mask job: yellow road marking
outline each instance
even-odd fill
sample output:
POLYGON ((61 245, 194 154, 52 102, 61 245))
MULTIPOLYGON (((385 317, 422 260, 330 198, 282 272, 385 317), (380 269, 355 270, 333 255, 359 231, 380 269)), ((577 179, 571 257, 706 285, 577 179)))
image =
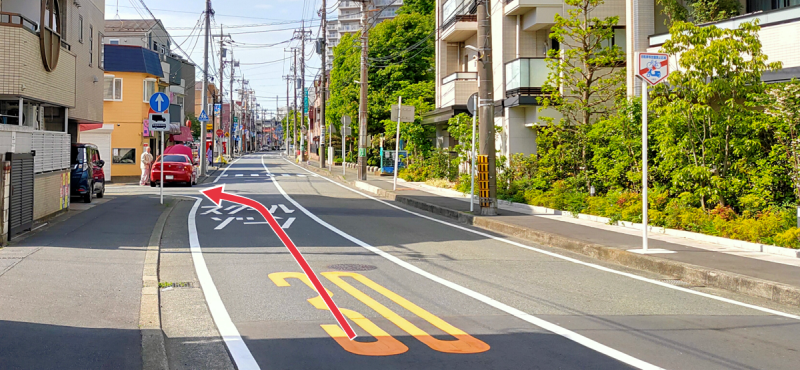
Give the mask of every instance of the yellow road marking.
POLYGON ((490 350, 489 345, 475 338, 463 331, 455 327, 411 302, 360 274, 349 272, 325 272, 320 273, 348 293, 380 314, 408 333, 435 350, 448 353, 478 353, 490 350), (455 338, 457 340, 441 340, 433 337, 407 320, 343 280, 342 277, 351 277, 384 296, 455 338))
MULTIPOLYGON (((338 325, 320 325, 344 350, 356 354, 370 356, 385 356, 401 354, 408 351, 408 347, 381 329, 370 320, 359 313, 352 310, 340 308, 341 312, 352 321, 376 339, 374 342, 362 342, 354 340, 352 342, 338 325)), ((269 278, 279 287, 288 287, 290 285, 286 279, 293 278, 300 280, 305 283, 308 287, 315 291, 312 283, 304 273, 296 272, 280 272, 269 274, 269 278)), ((322 310, 327 310, 327 306, 319 295, 307 300, 316 308, 322 310)), ((326 289, 331 297, 334 297, 332 293, 326 289)))

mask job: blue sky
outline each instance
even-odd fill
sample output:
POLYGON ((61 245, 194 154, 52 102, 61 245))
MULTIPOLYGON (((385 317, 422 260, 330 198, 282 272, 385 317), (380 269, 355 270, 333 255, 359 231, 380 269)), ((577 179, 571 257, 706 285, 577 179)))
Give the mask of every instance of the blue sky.
MULTIPOLYGON (((262 107, 272 110, 276 107, 275 96, 279 96, 280 106, 286 106, 286 83, 281 77, 290 73, 290 63, 288 59, 280 60, 291 56, 283 50, 300 44, 298 40, 286 42, 292 38, 293 30, 301 28, 301 20, 305 21, 306 27, 312 31, 312 39, 317 37, 320 29, 318 11, 322 0, 211 0, 215 15, 212 21, 212 34, 219 34, 221 24, 225 34, 230 33, 234 41, 233 48, 234 58, 242 63, 236 72, 238 78, 243 74, 256 94, 262 107), (251 64, 278 61, 266 64, 251 64)), ((143 0, 156 18, 161 20, 173 38, 198 66, 198 73, 201 73, 203 53, 203 23, 194 29, 205 7, 205 0, 175 0, 167 1, 143 0)), ((120 19, 133 19, 150 18, 138 0, 106 0, 105 19, 116 19, 118 14, 120 19)), ((320 56, 313 51, 313 42, 309 40, 306 45, 306 86, 310 86, 313 79, 319 71, 320 56)), ((213 62, 209 73, 216 72, 219 64, 218 41, 208 56, 213 62)), ((230 70, 226 65, 225 78, 225 91, 229 85, 230 70)), ((331 6, 336 0, 328 0, 331 6)), ((173 47, 173 52, 182 53, 173 47)))

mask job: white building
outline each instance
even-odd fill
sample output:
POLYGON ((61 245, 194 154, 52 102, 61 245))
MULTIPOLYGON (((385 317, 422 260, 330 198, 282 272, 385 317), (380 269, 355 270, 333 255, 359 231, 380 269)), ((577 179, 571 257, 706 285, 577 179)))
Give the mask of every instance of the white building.
MULTIPOLYGON (((346 0, 338 2, 336 19, 328 21, 328 28, 326 33, 327 43, 327 69, 331 69, 333 65, 333 49, 339 42, 342 36, 346 34, 351 34, 360 31, 362 27, 361 22, 362 15, 361 8, 361 2, 346 0)), ((374 25, 381 21, 394 18, 398 9, 403 5, 402 0, 373 0, 367 6, 370 11, 370 16, 378 18, 370 23, 374 25)))

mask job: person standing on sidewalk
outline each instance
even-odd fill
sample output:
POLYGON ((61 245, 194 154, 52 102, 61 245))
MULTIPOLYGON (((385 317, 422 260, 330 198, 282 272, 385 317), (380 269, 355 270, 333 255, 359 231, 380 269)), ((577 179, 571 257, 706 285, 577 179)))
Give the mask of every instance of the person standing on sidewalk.
POLYGON ((207 154, 208 165, 211 166, 213 166, 213 152, 211 148, 209 147, 206 154, 207 154))
POLYGON ((153 161, 153 157, 150 153, 150 149, 149 146, 145 146, 144 151, 140 158, 140 167, 142 172, 140 180, 140 185, 150 185, 150 174, 151 166, 153 161))

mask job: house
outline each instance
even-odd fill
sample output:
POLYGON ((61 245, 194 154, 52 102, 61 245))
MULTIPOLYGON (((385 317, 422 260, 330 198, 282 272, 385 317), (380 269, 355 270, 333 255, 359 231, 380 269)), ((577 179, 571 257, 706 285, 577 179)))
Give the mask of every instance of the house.
POLYGON ((70 163, 70 142, 84 141, 80 134, 84 129, 103 126, 103 78, 104 58, 102 46, 105 1, 100 0, 1 0, 0 5, 0 67, 3 71, 0 75, 0 151, 11 164, 10 176, 23 184, 12 191, 8 182, 2 186, 4 204, 2 218, 2 240, 30 230, 32 223, 66 209, 69 205, 70 163))

